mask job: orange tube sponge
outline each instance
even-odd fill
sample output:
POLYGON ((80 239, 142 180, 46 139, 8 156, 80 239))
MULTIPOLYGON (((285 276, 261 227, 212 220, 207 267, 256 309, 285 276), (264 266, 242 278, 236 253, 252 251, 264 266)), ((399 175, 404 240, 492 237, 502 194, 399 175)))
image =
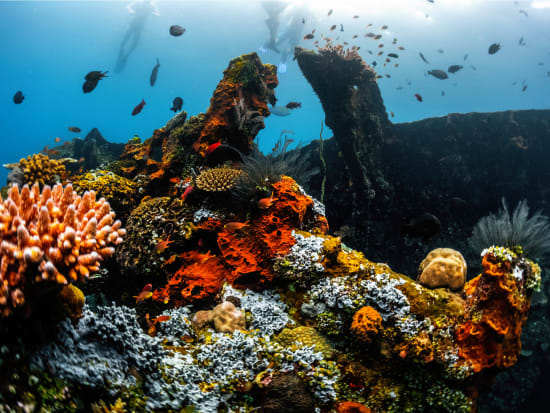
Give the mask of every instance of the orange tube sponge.
POLYGON ((344 401, 346 402, 341 402, 337 407, 337 412, 340 413, 371 413, 371 409, 359 403, 351 401, 344 401))
POLYGON ((114 253, 114 246, 120 244, 125 233, 119 221, 114 221, 115 214, 111 211, 110 206, 103 198, 97 200, 93 191, 84 193, 82 197, 77 195, 70 184, 64 187, 59 184, 52 188, 45 186, 41 193, 39 187, 37 183, 30 188, 26 184, 20 192, 16 184, 9 189, 8 197, 4 202, 0 197, 0 310, 3 316, 11 315, 12 309, 24 305, 26 289, 35 287, 42 282, 49 281, 60 284, 66 284, 70 281, 84 280, 92 273, 98 271, 102 260, 114 253))
POLYGON ((355 313, 351 327, 351 329, 358 338, 363 342, 370 343, 377 334, 382 325, 382 319, 380 314, 372 306, 365 306, 355 313))

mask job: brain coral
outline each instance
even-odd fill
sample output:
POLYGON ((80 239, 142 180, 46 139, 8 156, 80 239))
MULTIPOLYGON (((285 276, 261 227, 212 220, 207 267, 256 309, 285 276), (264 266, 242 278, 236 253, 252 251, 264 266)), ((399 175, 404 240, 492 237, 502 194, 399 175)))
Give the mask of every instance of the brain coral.
POLYGON ((74 192, 71 183, 64 187, 59 184, 51 188, 46 185, 41 193, 39 187, 36 183, 30 189, 26 184, 20 192, 16 185, 12 186, 5 201, 0 200, 0 310, 3 316, 9 316, 14 308, 22 306, 25 302, 25 289, 37 287, 40 282, 49 281, 60 284, 87 278, 91 272, 98 271, 102 259, 114 254, 114 246, 121 243, 125 230, 121 228, 121 221, 114 221, 115 214, 111 210, 109 203, 102 198, 97 200, 93 191, 84 193, 81 198, 74 192))
POLYGON ((439 248, 431 251, 421 263, 419 267, 419 271, 418 282, 423 285, 429 288, 449 288, 452 290, 458 290, 463 288, 466 278, 467 265, 461 253, 455 250, 448 248, 439 248))

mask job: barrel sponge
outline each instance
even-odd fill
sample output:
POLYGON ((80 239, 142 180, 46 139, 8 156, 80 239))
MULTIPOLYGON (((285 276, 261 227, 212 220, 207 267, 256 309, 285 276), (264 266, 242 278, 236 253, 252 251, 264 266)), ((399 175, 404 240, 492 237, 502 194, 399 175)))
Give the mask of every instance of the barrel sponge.
POLYGON ((455 250, 448 248, 439 248, 431 251, 421 263, 419 269, 417 281, 424 286, 430 288, 448 288, 452 290, 459 290, 463 288, 466 280, 467 265, 461 253, 455 250))

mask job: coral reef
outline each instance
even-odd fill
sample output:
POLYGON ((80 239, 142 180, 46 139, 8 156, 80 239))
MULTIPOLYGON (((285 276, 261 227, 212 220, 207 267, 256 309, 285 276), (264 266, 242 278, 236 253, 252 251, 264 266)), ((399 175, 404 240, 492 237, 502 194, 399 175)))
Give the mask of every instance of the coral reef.
POLYGON ((377 334, 382 325, 382 319, 379 313, 371 306, 366 306, 357 311, 353 317, 353 321, 351 325, 351 330, 362 342, 370 343, 377 334))
POLYGON ((231 333, 237 330, 244 330, 246 327, 244 315, 241 311, 237 309, 233 303, 229 301, 224 301, 212 310, 197 312, 193 318, 193 322, 200 327, 207 323, 213 323, 215 330, 219 333, 231 333))
POLYGON ((77 196, 70 184, 64 187, 59 184, 52 188, 45 186, 41 193, 37 183, 30 188, 25 185, 20 192, 17 186, 12 186, 9 191, 8 198, 0 204, 0 234, 2 241, 0 245, 0 277, 1 281, 0 306, 3 316, 9 316, 13 310, 30 304, 25 300, 27 295, 31 297, 42 288, 41 283, 51 283, 63 285, 70 281, 84 280, 92 273, 98 271, 102 260, 114 254, 115 246, 121 243, 126 231, 121 228, 121 221, 115 221, 109 203, 103 198, 97 200, 94 191, 86 192, 81 196, 77 196))

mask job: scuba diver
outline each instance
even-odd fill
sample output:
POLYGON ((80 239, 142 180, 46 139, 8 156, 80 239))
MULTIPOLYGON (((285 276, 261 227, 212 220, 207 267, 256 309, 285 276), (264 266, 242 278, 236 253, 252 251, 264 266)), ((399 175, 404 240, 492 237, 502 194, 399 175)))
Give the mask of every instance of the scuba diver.
POLYGON ((281 55, 281 60, 278 66, 278 73, 284 73, 287 71, 288 61, 289 57, 293 55, 294 49, 300 42, 306 19, 310 14, 305 5, 297 4, 290 5, 286 2, 274 1, 265 1, 261 3, 264 9, 268 13, 268 17, 265 21, 270 33, 270 37, 259 50, 264 53, 269 49, 281 55), (280 28, 282 20, 285 24, 280 28))
POLYGON ((134 51, 138 44, 147 19, 152 15, 159 16, 159 11, 155 0, 133 0, 127 7, 128 11, 133 15, 128 28, 124 36, 120 46, 116 64, 114 71, 118 73, 123 71, 130 55, 134 51))

